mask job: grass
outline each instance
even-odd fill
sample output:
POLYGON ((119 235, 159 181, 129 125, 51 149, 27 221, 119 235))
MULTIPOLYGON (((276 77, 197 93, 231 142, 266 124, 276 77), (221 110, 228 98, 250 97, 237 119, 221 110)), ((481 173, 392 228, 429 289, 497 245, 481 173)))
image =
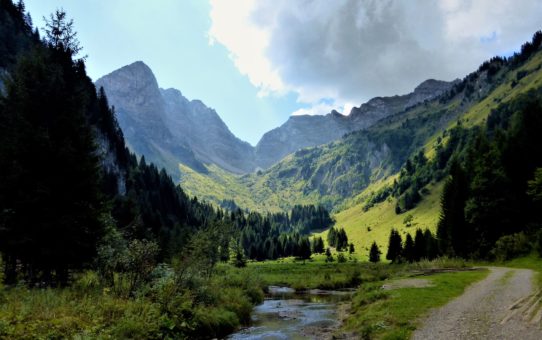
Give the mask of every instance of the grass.
POLYGON ((527 256, 521 257, 507 261, 502 263, 503 266, 515 268, 530 269, 536 272, 534 279, 536 284, 539 289, 542 289, 542 258, 536 253, 532 253, 527 256))
POLYGON ((353 331, 363 338, 378 339, 408 339, 418 325, 419 319, 428 313, 430 309, 444 305, 452 299, 462 294, 469 285, 484 278, 489 272, 485 270, 478 271, 464 271, 449 273, 436 274, 425 278, 432 282, 432 286, 421 288, 404 288, 388 291, 380 289, 382 282, 364 284, 353 297, 351 310, 352 314, 347 320, 345 327, 348 331, 353 331))
POLYGON ((241 325, 245 325, 249 323, 253 305, 264 300, 261 283, 246 274, 231 273, 227 275, 216 275, 209 279, 198 278, 190 289, 180 288, 168 277, 163 277, 143 287, 132 297, 117 295, 111 287, 102 285, 96 273, 91 271, 79 274, 79 278, 69 287, 40 289, 17 286, 0 289, 0 339, 33 339, 90 338, 113 339, 220 338, 232 332, 241 325))
POLYGON ((266 285, 288 286, 297 290, 316 289, 335 289, 357 287, 362 281, 379 279, 387 277, 390 275, 383 270, 371 270, 366 263, 353 262, 353 261, 341 263, 336 262, 330 263, 325 263, 322 256, 316 256, 316 259, 304 263, 301 261, 295 261, 291 258, 281 260, 260 262, 250 262, 246 268, 237 269, 227 265, 229 273, 242 273, 256 277, 266 285))
MULTIPOLYGON (((376 241, 384 257, 387 249, 389 234, 392 228, 398 229, 404 238, 408 232, 413 236, 417 228, 423 229, 427 228, 433 232, 435 232, 440 210, 440 197, 443 186, 443 182, 435 184, 430 184, 428 187, 429 192, 415 208, 403 214, 397 215, 395 212, 395 199, 389 200, 377 204, 366 212, 363 211, 363 203, 360 203, 338 213, 334 216, 336 220, 336 226, 345 229, 351 243, 353 242, 359 256, 359 260, 367 260, 369 248, 373 241, 376 241), (410 227, 405 226, 403 222, 405 217, 410 214, 413 216, 413 221, 410 227)), ((318 235, 326 239, 327 230, 318 235)))

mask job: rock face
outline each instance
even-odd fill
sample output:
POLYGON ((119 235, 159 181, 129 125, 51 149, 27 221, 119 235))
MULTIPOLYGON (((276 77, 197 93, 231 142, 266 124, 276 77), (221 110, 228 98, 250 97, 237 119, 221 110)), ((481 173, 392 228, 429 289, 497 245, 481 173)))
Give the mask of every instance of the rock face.
POLYGON ((265 169, 270 167, 279 161, 285 156, 302 148, 324 144, 340 138, 347 132, 351 130, 349 126, 350 122, 346 116, 342 115, 336 111, 334 111, 324 116, 311 116, 307 115, 290 117, 287 122, 281 126, 266 133, 259 142, 256 147, 256 159, 258 166, 265 169))
POLYGON ((266 133, 255 148, 234 136, 215 111, 198 100, 188 100, 177 89, 160 89, 150 67, 139 61, 115 71, 97 80, 96 85, 104 88, 110 102, 115 108, 117 118, 130 148, 138 155, 143 155, 151 161, 166 168, 173 175, 178 174, 178 163, 182 163, 200 172, 206 172, 205 164, 215 164, 228 171, 239 174, 252 172, 260 168, 267 169, 289 154, 302 148, 320 145, 339 139, 345 134, 357 130, 368 128, 379 120, 422 102, 436 97, 449 89, 454 83, 434 80, 428 80, 419 85, 412 93, 400 96, 374 98, 357 108, 353 108, 348 117, 335 111, 323 116, 293 116, 281 126, 266 133))
POLYGON ((376 97, 363 104, 358 108, 353 108, 348 116, 342 115, 335 111, 323 116, 293 116, 281 126, 266 133, 256 146, 256 162, 263 168, 268 168, 289 154, 301 148, 323 144, 333 141, 350 132, 367 128, 374 124, 381 119, 404 110, 415 105, 434 98, 451 88, 454 82, 439 81, 430 79, 423 82, 411 93, 406 95, 389 97, 376 97))
POLYGON ((117 117, 128 144, 138 155, 142 155, 161 166, 165 166, 172 174, 178 173, 178 163, 183 163, 200 172, 205 172, 204 163, 213 163, 231 172, 240 173, 250 172, 255 168, 253 148, 247 143, 240 140, 233 135, 214 110, 207 107, 199 100, 189 101, 176 89, 160 89, 155 77, 149 67, 142 62, 136 62, 111 73, 97 80, 96 85, 104 88, 110 102, 114 106, 117 117))

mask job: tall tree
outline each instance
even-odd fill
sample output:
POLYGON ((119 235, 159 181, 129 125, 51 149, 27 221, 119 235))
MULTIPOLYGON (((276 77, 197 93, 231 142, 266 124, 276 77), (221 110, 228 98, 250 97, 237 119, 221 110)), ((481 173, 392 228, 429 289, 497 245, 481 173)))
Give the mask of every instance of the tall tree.
POLYGON ((413 262, 414 260, 414 242, 411 235, 409 234, 407 234, 404 247, 403 253, 405 260, 407 260, 409 262, 413 262))
POLYGON ((378 245, 375 243, 377 242, 373 242, 370 249, 369 254, 369 261, 373 263, 376 263, 380 261, 381 250, 380 252, 378 245))
POLYGON ((425 237, 421 229, 418 228, 416 231, 414 241, 414 259, 415 261, 419 261, 424 258, 427 258, 427 246, 425 237))
POLYGON ((392 229, 390 233, 388 246, 388 250, 386 255, 386 259, 390 260, 393 264, 394 263, 398 260, 401 255, 403 251, 402 246, 402 240, 401 236, 397 230, 393 229, 392 229))

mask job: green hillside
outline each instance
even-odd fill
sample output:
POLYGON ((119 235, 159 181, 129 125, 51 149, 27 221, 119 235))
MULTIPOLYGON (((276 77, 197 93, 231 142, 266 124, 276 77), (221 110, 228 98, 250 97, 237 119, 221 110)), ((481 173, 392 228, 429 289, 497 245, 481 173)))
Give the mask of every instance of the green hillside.
POLYGON ((381 121, 369 129, 349 134, 342 139, 322 146, 300 150, 290 155, 268 170, 242 176, 233 175, 215 166, 208 167, 209 174, 201 174, 181 165, 182 185, 189 193, 218 204, 225 199, 232 199, 241 207, 253 210, 276 212, 288 210, 295 204, 322 204, 333 211, 338 226, 344 227, 360 254, 366 256, 368 245, 374 240, 384 249, 391 228, 398 228, 402 233, 415 232, 416 228, 428 228, 434 232, 439 215, 439 199, 443 186, 442 180, 433 180, 429 183, 415 208, 403 214, 396 214, 395 209, 397 198, 393 196, 371 208, 366 207, 368 198, 382 188, 392 186, 406 160, 419 150, 423 150, 428 159, 435 157, 437 148, 445 147, 449 138, 448 132, 459 122, 466 128, 483 124, 491 111, 530 90, 540 88, 542 84, 542 54, 539 50, 523 62, 507 63, 498 58, 492 59, 455 86, 450 93, 438 99, 418 105, 381 121), (413 215, 413 226, 407 228, 403 222, 407 215, 413 215))
MULTIPOLYGON (((434 232, 438 221, 440 210, 439 200, 442 193, 443 181, 429 184, 427 188, 430 194, 422 196, 421 202, 413 209, 404 214, 396 215, 395 210, 395 199, 390 199, 376 205, 364 213, 363 209, 370 194, 393 182, 393 177, 385 181, 374 183, 356 197, 349 201, 353 203, 350 207, 335 214, 337 225, 344 227, 357 249, 361 249, 365 257, 369 246, 373 241, 377 242, 384 254, 387 246, 387 240, 391 228, 396 228, 402 233, 408 232, 413 234, 417 228, 427 228, 434 232), (406 227, 402 220, 409 215, 413 216, 412 227, 406 227), (367 231, 369 226, 372 231, 367 231)), ((465 127, 469 127, 484 124, 490 112, 503 103, 507 103, 530 90, 542 88, 542 53, 538 52, 529 59, 524 65, 513 70, 503 70, 501 74, 503 81, 484 98, 467 110, 459 117, 465 127)), ((435 135, 428 139, 424 148, 426 156, 431 159, 435 154, 435 149, 437 138, 442 137, 442 131, 438 131, 435 135)), ((455 125, 455 121, 449 123, 448 129, 455 125)), ((446 136, 441 143, 446 143, 446 136)))

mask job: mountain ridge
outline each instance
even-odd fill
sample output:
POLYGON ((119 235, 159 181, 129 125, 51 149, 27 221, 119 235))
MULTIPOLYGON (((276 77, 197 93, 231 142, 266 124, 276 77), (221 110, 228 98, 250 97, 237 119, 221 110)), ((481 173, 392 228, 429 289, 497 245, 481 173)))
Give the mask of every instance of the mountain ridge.
POLYGON ((207 107, 199 100, 188 100, 177 89, 161 89, 151 69, 140 60, 112 72, 96 80, 96 87, 103 87, 111 104, 115 107, 116 114, 129 145, 137 154, 147 156, 150 160, 167 168, 172 175, 178 174, 178 163, 183 163, 200 172, 205 172, 204 163, 214 163, 234 173, 250 172, 254 167, 250 160, 252 151, 250 145, 234 136, 213 109, 207 107), (202 124, 196 124, 195 119, 204 120, 202 124), (210 135, 209 130, 216 132, 210 135), (248 152, 248 157, 243 157, 248 152))
POLYGON ((232 133, 214 109, 207 107, 201 100, 185 98, 180 90, 172 88, 161 89, 152 71, 143 61, 136 61, 99 78, 96 82, 97 87, 104 87, 110 102, 115 107, 119 123, 125 134, 129 146, 139 155, 146 155, 150 160, 167 168, 174 177, 178 174, 178 162, 200 172, 207 173, 204 164, 215 164, 224 169, 235 174, 246 174, 262 169, 268 169, 289 154, 301 149, 325 144, 341 138, 344 134, 369 127, 381 119, 439 95, 448 90, 454 83, 429 79, 420 84, 411 93, 399 96, 385 97, 376 97, 358 107, 353 108, 349 115, 343 115, 334 110, 329 114, 321 116, 291 116, 284 124, 267 132, 254 147, 238 138, 232 133))

